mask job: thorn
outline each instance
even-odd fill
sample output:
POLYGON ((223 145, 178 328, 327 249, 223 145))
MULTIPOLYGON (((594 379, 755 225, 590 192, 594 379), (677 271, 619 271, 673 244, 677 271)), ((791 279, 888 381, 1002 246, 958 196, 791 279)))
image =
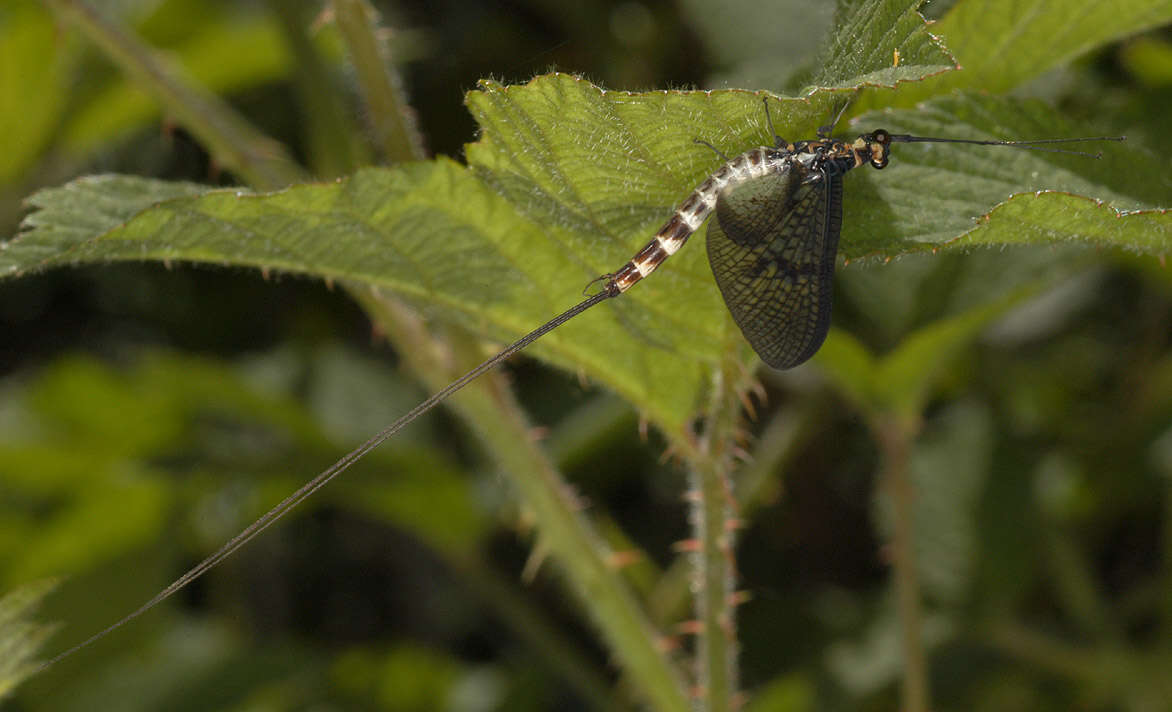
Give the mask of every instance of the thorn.
POLYGON ((747 391, 738 389, 737 395, 744 409, 749 420, 753 421, 757 421, 757 415, 755 407, 747 391))
POLYGON ((574 486, 565 482, 561 488, 561 492, 563 497, 571 507, 577 511, 583 511, 587 509, 591 506, 591 501, 580 493, 574 486))
POLYGON ((643 560, 642 554, 636 550, 628 550, 619 552, 611 552, 606 558, 606 564, 611 568, 615 570, 619 570, 628 566, 639 563, 643 560))
POLYGON ((680 649, 682 643, 677 636, 660 635, 656 637, 655 646, 661 653, 669 653, 680 649))
POLYGON ((687 503, 698 503, 703 499, 698 489, 691 488, 682 492, 681 499, 687 503))
POLYGON ((690 423, 689 426, 684 428, 681 434, 688 444, 693 450, 700 450, 700 444, 696 434, 690 423))
POLYGON ((750 384, 751 389, 763 406, 768 404, 768 394, 763 384, 760 380, 754 379, 750 384))
POLYGON ((335 17, 332 5, 326 4, 310 25, 311 32, 315 34, 324 26, 335 22, 335 17))
POLYGON ((648 439, 648 419, 641 413, 638 420, 638 431, 641 442, 646 443, 648 439))
POLYGON ((676 457, 677 454, 674 445, 669 443, 658 459, 658 464, 662 465, 667 463, 676 457))
POLYGON ((676 631, 683 635, 697 635, 703 631, 703 624, 698 620, 690 620, 677 623, 675 627, 676 631))
POLYGON ((170 271, 173 267, 172 261, 168 258, 164 258, 163 263, 166 270, 170 271))
POLYGON ((514 523, 514 527, 519 534, 523 536, 528 536, 533 533, 536 527, 536 518, 532 510, 526 507, 522 507, 516 514, 516 518, 514 523))
POLYGON ((266 266, 261 266, 260 270, 264 281, 269 281, 271 276, 270 269, 266 266))
POLYGON ((724 527, 727 532, 734 532, 742 529, 746 526, 744 520, 740 518, 727 518, 724 527))
POLYGON ((533 426, 529 428, 528 434, 531 442, 540 442, 546 439, 550 432, 550 428, 547 426, 533 426))
POLYGON ((733 447, 731 451, 733 458, 745 464, 751 464, 754 460, 752 454, 743 448, 739 447, 733 447))
POLYGON ((548 552, 544 544, 539 540, 527 560, 521 572, 521 580, 527 585, 531 585, 535 579, 545 559, 547 558, 548 552))
POLYGON ((325 277, 324 280, 325 285, 327 288, 327 290, 333 292, 335 287, 335 283, 333 277, 325 277))
POLYGON ((729 604, 734 607, 737 607, 746 603, 752 599, 752 594, 746 590, 740 590, 732 593, 729 597, 729 604))
POLYGON ((692 553, 699 552, 701 548, 701 543, 698 539, 692 538, 678 541, 671 546, 672 550, 678 553, 692 553))

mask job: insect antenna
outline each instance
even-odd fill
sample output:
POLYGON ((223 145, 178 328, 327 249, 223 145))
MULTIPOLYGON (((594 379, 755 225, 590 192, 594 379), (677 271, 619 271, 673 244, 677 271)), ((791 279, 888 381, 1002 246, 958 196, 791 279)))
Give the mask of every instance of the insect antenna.
POLYGON ((889 141, 893 143, 955 143, 998 146, 1011 146, 1024 149, 1083 156, 1098 159, 1102 157, 1102 152, 1092 153, 1088 152, 1050 147, 1042 144, 1051 144, 1102 141, 1114 141, 1119 142, 1127 140, 1125 136, 1109 136, 1066 138, 1059 138, 1028 140, 986 140, 926 137, 903 134, 891 134, 884 131, 889 141))
POLYGON ((694 143, 706 146, 713 151, 727 164, 730 160, 727 155, 706 140, 699 138, 693 138, 694 143))
POLYGON ((303 501, 403 428, 435 407, 474 380, 546 334, 595 305, 621 294, 612 281, 603 289, 522 337, 435 393, 303 485, 248 526, 137 609, 81 642, 42 663, 33 673, 39 673, 122 627, 165 600, 216 566, 303 501))
POLYGON ((829 138, 840 120, 851 103, 851 97, 844 100, 842 105, 833 116, 830 123, 819 127, 816 133, 819 138, 829 138))
POLYGON ((780 148, 788 143, 783 138, 778 135, 774 127, 768 105, 768 96, 763 97, 763 101, 767 124, 771 135, 773 136, 775 143, 775 147, 780 148))

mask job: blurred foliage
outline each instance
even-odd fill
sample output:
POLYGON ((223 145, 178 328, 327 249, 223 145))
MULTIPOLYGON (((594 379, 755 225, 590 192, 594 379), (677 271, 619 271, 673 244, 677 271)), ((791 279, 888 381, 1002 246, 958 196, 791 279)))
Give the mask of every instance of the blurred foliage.
POLYGON ((14 588, 0 599, 0 702, 9 696, 23 680, 33 674, 36 668, 35 657, 39 648, 52 633, 52 626, 38 623, 32 620, 36 607, 52 587, 51 581, 46 580, 14 588))
MULTIPOLYGON (((963 72, 863 93, 859 109, 904 106, 883 123, 933 135, 1127 133, 1102 162, 932 150, 896 155, 886 173, 848 181, 844 249, 852 257, 903 255, 888 264, 857 258, 839 270, 835 330, 813 365, 786 374, 764 373, 749 448, 756 460, 738 475, 746 524, 738 545, 739 585, 751 593, 737 613, 743 684, 752 710, 895 710, 902 634, 885 548, 898 513, 879 479, 892 423, 909 445, 915 541, 935 710, 1172 709, 1172 277, 1162 262, 1167 222, 1117 219, 1091 200, 1029 193, 1005 202, 979 227, 971 219, 1060 172, 1063 187, 1129 209, 1168 204, 1170 175, 1158 158, 1172 152, 1164 119, 1172 107, 1167 1, 1112 4, 1109 16, 1072 12, 1060 2, 956 2, 929 31, 986 86, 966 85, 963 72), (1012 98, 953 95, 917 109, 911 104, 948 86, 1014 91, 1012 98), (970 232, 938 255, 901 247, 896 240, 934 244, 970 232), (1134 252, 1065 243, 1099 238, 1134 252)), ((391 366, 396 360, 345 291, 250 270, 115 264, 57 270, 0 282, 0 640, 17 640, 0 691, 28 672, 27 661, 47 629, 27 619, 45 577, 62 577, 39 618, 67 624, 41 655, 52 654, 129 611, 351 446, 416 404, 426 391, 391 366)), ((634 705, 622 675, 544 561, 531 514, 475 429, 438 411, 373 454, 272 530, 169 603, 24 685, 6 703, 20 709, 616 709, 634 705)), ((575 122, 579 115, 534 110, 539 91, 565 91, 547 78, 510 104, 491 92, 552 67, 584 74, 607 89, 740 85, 747 89, 796 90, 834 62, 832 75, 853 77, 850 85, 930 75, 939 58, 929 41, 920 63, 897 69, 839 53, 815 67, 820 37, 832 26, 826 2, 399 3, 378 7, 427 146, 457 156, 474 135, 474 114, 486 129, 468 162, 497 172, 497 193, 564 230, 570 202, 547 177, 565 166, 536 154, 538 143, 501 151, 522 126, 575 122), (515 173, 531 182, 499 180, 511 158, 537 168, 515 173), (525 122, 488 127, 500 115, 523 110, 525 122), (491 76, 465 110, 463 92, 491 76)), ((599 355, 623 350, 641 357, 617 330, 568 333, 508 369, 523 406, 610 548, 640 559, 622 573, 659 626, 688 619, 686 562, 672 543, 689 535, 679 472, 661 460, 666 440, 677 446, 704 381, 693 364, 717 359, 723 317, 697 244, 618 312, 616 330, 690 301, 674 318, 696 333, 665 340, 683 352, 630 371, 661 368, 661 387, 648 394, 599 355), (548 367, 548 362, 586 372, 635 404, 548 367), (664 430, 640 439, 636 409, 664 430)), ((131 210, 96 193, 74 203, 74 222, 83 231, 108 229, 161 199, 234 182, 231 165, 202 147, 198 134, 39 2, 8 0, 0 7, 0 123, 9 149, 0 157, 0 221, 15 234, 27 195, 78 176, 115 171, 136 177, 121 194, 139 201, 131 210)), ((217 96, 321 178, 341 175, 381 154, 360 99, 364 92, 329 14, 317 2, 103 2, 100 8, 151 47, 162 50, 169 71, 217 96)), ((632 120, 654 140, 667 134, 672 174, 616 197, 601 257, 569 230, 566 250, 580 262, 566 282, 618 265, 711 165, 706 151, 682 152, 696 134, 722 145, 763 141, 757 97, 747 93, 738 107, 661 113, 632 120), (671 132, 647 117, 673 116, 671 132), (702 124, 728 118, 719 135, 702 124)), ((515 295, 503 318, 463 318, 426 293, 412 303, 480 335, 504 339, 554 314, 550 300, 515 295)), ((560 135, 592 149, 601 170, 630 174, 637 144, 608 145, 603 124, 560 135)), ((439 204, 455 201, 435 186, 465 180, 451 163, 406 169, 436 182, 407 185, 439 204)), ((826 113, 819 103, 792 109, 779 130, 791 140, 808 135, 826 113)), ((307 210, 336 185, 305 186, 270 199, 307 210)), ((555 253, 520 267, 555 283, 566 268, 555 253)), ((147 234, 211 242, 162 219, 147 234)), ((389 189, 377 179, 369 211, 389 189)), ((238 265, 289 267, 262 257, 238 265)), ((476 274, 456 286, 474 295, 476 274)))

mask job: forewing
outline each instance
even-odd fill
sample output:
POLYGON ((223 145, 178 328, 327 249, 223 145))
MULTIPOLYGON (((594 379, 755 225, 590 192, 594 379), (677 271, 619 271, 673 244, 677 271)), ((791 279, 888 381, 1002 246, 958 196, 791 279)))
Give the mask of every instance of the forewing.
POLYGON ((765 363, 776 369, 793 368, 810 358, 823 343, 830 323, 833 274, 841 222, 841 175, 835 173, 807 172, 799 163, 791 162, 781 171, 725 188, 718 197, 715 214, 708 227, 707 244, 710 265, 729 311, 752 347, 765 363))

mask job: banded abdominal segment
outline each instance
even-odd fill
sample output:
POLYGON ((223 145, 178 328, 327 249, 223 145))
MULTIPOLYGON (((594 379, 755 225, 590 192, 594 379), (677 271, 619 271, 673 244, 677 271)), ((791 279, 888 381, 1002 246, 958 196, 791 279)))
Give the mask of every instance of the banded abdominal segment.
POLYGON ((781 169, 794 156, 787 150, 764 147, 759 147, 735 157, 710 176, 680 205, 672 216, 657 232, 654 237, 620 269, 609 277, 608 286, 622 294, 651 273, 670 256, 676 253, 709 216, 715 207, 720 192, 730 185, 736 185, 781 169))

